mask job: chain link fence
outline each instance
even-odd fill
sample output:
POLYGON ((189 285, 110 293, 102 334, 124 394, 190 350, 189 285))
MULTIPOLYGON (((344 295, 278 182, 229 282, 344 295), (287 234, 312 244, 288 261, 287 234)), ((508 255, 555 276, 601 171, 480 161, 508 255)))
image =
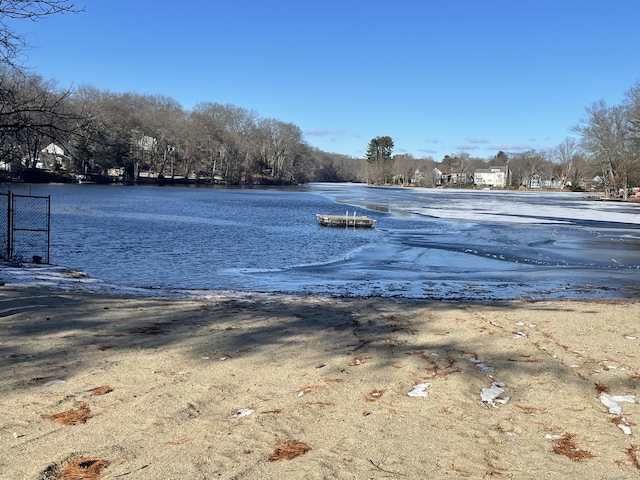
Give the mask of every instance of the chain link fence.
POLYGON ((6 260, 13 260, 22 262, 49 263, 50 258, 50 197, 23 195, 9 193, 0 193, 0 255, 6 260))

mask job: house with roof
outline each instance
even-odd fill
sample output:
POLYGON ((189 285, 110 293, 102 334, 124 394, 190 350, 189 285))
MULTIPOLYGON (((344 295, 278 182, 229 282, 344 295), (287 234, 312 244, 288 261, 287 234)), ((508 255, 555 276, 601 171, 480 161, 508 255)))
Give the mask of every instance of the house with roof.
POLYGON ((507 166, 492 166, 486 169, 477 169, 474 173, 474 184, 483 187, 490 187, 505 188, 508 184, 509 171, 507 166))
POLYGON ((36 161, 36 168, 53 171, 62 168, 66 168, 70 162, 70 158, 65 153, 64 149, 55 143, 51 143, 41 150, 36 161))

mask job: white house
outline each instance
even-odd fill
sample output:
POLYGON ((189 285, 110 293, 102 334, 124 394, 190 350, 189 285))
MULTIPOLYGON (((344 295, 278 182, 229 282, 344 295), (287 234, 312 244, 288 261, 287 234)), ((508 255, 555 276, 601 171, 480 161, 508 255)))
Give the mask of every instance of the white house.
POLYGON ((65 161, 69 160, 66 156, 63 148, 53 143, 49 143, 44 149, 40 150, 36 163, 36 168, 52 170, 56 168, 56 166, 64 168, 65 161))
POLYGON ((65 155, 64 149, 54 143, 50 143, 48 146, 41 150, 41 153, 45 153, 61 157, 65 155))
POLYGON ((494 187, 503 188, 507 186, 508 180, 508 166, 492 166, 487 169, 477 169, 474 174, 474 183, 479 186, 494 187))

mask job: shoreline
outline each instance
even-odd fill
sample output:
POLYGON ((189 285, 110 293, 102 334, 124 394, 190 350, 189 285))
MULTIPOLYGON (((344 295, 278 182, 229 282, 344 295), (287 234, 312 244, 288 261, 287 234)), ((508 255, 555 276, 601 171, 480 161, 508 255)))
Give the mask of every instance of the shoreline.
POLYGON ((604 284, 572 287, 542 285, 528 291, 516 286, 509 286, 505 282, 493 280, 471 285, 467 281, 431 283, 429 292, 420 286, 417 290, 406 285, 420 282, 396 282, 390 293, 381 293, 382 285, 373 289, 370 284, 363 288, 338 286, 312 289, 270 290, 247 289, 243 290, 205 289, 161 287, 154 288, 117 285, 88 275, 84 272, 52 264, 25 264, 0 261, 0 285, 9 288, 44 288, 61 291, 119 296, 195 299, 245 298, 251 300, 262 298, 297 297, 312 297, 336 299, 368 299, 372 301, 429 302, 496 304, 515 302, 564 301, 616 303, 640 302, 638 288, 633 284, 629 283, 612 288, 604 284), (403 289, 401 283, 406 284, 403 289))
POLYGON ((520 301, 472 303, 374 298, 336 298, 313 296, 185 298, 145 297, 22 286, 0 287, 0 396, 2 400, 0 478, 49 479, 73 456, 93 459, 82 468, 100 469, 101 478, 294 478, 481 478, 488 475, 509 478, 636 478, 640 472, 638 438, 640 419, 637 391, 640 384, 640 306, 635 302, 598 300, 520 301), (88 417, 74 425, 57 424, 55 414, 83 411, 88 417), (619 400, 620 414, 611 413, 602 400, 603 393, 619 400))

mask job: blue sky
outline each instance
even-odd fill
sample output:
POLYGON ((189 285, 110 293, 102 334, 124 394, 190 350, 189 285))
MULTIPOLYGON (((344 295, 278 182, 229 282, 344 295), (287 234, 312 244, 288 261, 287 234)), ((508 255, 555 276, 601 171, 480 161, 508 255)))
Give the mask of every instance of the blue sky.
POLYGON ((21 21, 14 26, 31 44, 23 61, 38 74, 56 80, 61 88, 88 84, 103 90, 165 95, 178 101, 187 111, 201 101, 230 104, 257 112, 259 116, 298 124, 311 147, 362 158, 371 138, 388 134, 395 142, 394 152, 441 160, 444 155, 465 152, 486 159, 501 150, 509 152, 553 148, 563 141, 591 103, 603 99, 610 104, 620 104, 626 91, 640 80, 640 3, 636 0, 411 0, 383 1, 373 0, 326 0, 321 2, 238 0, 231 1, 199 0, 176 2, 153 0, 74 0, 86 10, 77 15, 57 15, 37 22, 21 21))

